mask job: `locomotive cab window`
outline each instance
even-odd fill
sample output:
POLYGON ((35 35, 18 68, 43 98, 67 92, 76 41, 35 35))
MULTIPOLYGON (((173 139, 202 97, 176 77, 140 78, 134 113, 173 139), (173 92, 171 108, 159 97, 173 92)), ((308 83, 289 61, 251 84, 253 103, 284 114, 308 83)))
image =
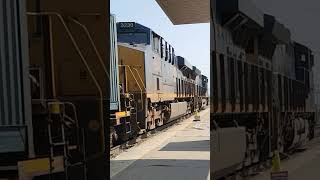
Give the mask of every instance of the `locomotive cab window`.
POLYGON ((126 33, 118 33, 118 39, 121 43, 122 42, 133 44, 148 44, 148 37, 147 33, 141 32, 130 32, 126 33))

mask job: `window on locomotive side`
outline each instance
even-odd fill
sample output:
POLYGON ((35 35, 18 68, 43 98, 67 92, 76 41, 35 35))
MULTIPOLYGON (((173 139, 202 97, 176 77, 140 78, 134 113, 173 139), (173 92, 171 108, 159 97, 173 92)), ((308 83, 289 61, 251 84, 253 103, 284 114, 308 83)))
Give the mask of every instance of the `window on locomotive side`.
POLYGON ((185 81, 181 80, 181 96, 184 96, 184 82, 185 81))
POLYGON ((163 44, 163 40, 164 39, 160 38, 160 55, 162 59, 164 57, 163 44))
POLYGON ((176 95, 178 98, 179 92, 178 87, 179 89, 178 84, 179 86, 178 82, 178 78, 176 78, 176 95))
POLYGON ((169 61, 170 64, 172 60, 171 49, 172 48, 170 44, 168 50, 168 52, 169 56, 168 54, 169 58, 168 59, 169 61))
POLYGON ((172 65, 174 65, 176 60, 175 58, 174 49, 173 47, 172 50, 172 65))
POLYGON ((165 61, 168 61, 168 57, 169 59, 168 54, 168 44, 166 41, 164 45, 165 47, 165 61))
POLYGON ((166 43, 164 39, 162 37, 161 39, 161 43, 162 57, 163 59, 167 60, 166 47, 166 43))
POLYGON ((304 62, 306 61, 306 57, 303 53, 301 56, 301 61, 304 62))
POLYGON ((160 85, 159 78, 156 78, 157 90, 160 90, 160 85))
POLYGON ((154 32, 152 33, 153 37, 152 47, 153 51, 159 54, 160 54, 160 36, 156 34, 154 32))
POLYGON ((182 80, 178 79, 178 97, 180 97, 181 93, 181 81, 182 80))

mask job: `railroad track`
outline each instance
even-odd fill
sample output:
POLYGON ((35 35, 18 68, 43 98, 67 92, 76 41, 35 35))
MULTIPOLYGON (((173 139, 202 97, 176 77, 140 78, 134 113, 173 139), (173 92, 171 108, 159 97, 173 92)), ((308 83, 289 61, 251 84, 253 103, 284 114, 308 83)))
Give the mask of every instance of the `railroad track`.
POLYGON ((164 130, 168 129, 168 128, 173 126, 182 121, 189 118, 189 117, 193 116, 193 114, 189 114, 187 115, 169 122, 152 130, 151 130, 139 135, 135 138, 129 140, 119 145, 115 146, 110 149, 110 157, 111 159, 116 156, 120 154, 123 151, 141 143, 152 136, 153 136, 164 130))

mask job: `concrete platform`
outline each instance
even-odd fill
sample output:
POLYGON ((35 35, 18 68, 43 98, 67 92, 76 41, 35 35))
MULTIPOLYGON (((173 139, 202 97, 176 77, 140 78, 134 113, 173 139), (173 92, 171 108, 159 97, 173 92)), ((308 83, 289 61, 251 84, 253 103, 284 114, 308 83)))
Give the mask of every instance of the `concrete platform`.
MULTIPOLYGON (((310 142, 309 143, 306 150, 295 154, 288 159, 281 162, 281 169, 289 172, 289 180, 316 180, 320 179, 320 139, 318 136, 317 138, 310 142)), ((259 174, 259 175, 249 178, 251 180, 270 180, 270 170, 267 171, 259 174)))
POLYGON ((111 179, 114 180, 210 180, 210 171, 209 167, 210 163, 210 108, 200 112, 201 121, 193 121, 194 117, 193 116, 169 128, 134 147, 122 153, 110 161, 110 165, 111 179))

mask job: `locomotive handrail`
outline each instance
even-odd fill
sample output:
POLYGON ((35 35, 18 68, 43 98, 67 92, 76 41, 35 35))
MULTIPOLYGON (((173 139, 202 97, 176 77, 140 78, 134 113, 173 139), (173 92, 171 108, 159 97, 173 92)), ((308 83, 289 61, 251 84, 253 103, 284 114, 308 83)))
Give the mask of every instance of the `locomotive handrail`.
POLYGON ((51 62, 50 60, 51 66, 51 71, 52 81, 53 91, 52 93, 54 98, 56 98, 57 95, 56 90, 56 83, 55 72, 54 59, 55 61, 54 56, 53 48, 54 50, 53 42, 52 25, 52 17, 49 17, 49 33, 50 49, 50 54, 51 62))
MULTIPOLYGON (((82 62, 85 66, 89 73, 95 85, 99 92, 100 98, 100 122, 102 127, 100 128, 104 128, 103 115, 103 96, 102 89, 94 75, 88 64, 72 34, 61 14, 60 14, 56 12, 27 12, 26 14, 30 16, 55 16, 59 19, 66 31, 68 35, 72 42, 72 43, 76 50, 82 62)), ((98 154, 102 154, 105 152, 104 131, 101 131, 102 140, 101 141, 102 148, 100 153, 98 154)))
POLYGON ((102 68, 103 68, 105 73, 109 80, 110 80, 110 76, 104 63, 103 62, 101 55, 98 50, 90 33, 87 27, 83 24, 73 18, 69 17, 70 20, 84 29, 85 32, 88 37, 91 44, 92 45, 95 52, 98 57, 100 64, 101 62, 102 68))
MULTIPOLYGON (((143 82, 141 77, 137 69, 133 67, 131 68, 133 69, 136 71, 140 81, 142 84, 145 90, 146 90, 146 88, 144 82, 143 82)), ((128 67, 130 68, 132 67, 128 67)))
MULTIPOLYGON (((145 90, 146 90, 145 84, 144 83, 137 69, 133 67, 135 67, 136 66, 122 65, 118 65, 121 67, 128 67, 130 70, 133 76, 134 76, 133 72, 132 72, 131 68, 135 70, 136 71, 140 81, 142 83, 144 91, 145 90)), ((140 67, 142 66, 138 66, 136 67, 140 67)), ((138 82, 137 83, 138 85, 138 82)))
MULTIPOLYGON (((140 90, 140 96, 142 97, 140 97, 142 105, 141 108, 142 111, 144 107, 143 98, 143 90, 137 80, 130 66, 128 65, 119 65, 119 67, 124 67, 126 71, 126 67, 127 68, 129 69, 131 74, 132 74, 133 77, 136 82, 136 83, 138 86, 140 90)), ((126 77, 126 81, 127 83, 127 79, 126 77)), ((145 87, 144 88, 145 90, 145 87)))
POLYGON ((130 71, 138 86, 140 90, 140 97, 142 106, 141 104, 141 110, 145 109, 144 108, 143 97, 143 91, 134 74, 131 68, 129 67, 131 66, 128 66, 130 71))

